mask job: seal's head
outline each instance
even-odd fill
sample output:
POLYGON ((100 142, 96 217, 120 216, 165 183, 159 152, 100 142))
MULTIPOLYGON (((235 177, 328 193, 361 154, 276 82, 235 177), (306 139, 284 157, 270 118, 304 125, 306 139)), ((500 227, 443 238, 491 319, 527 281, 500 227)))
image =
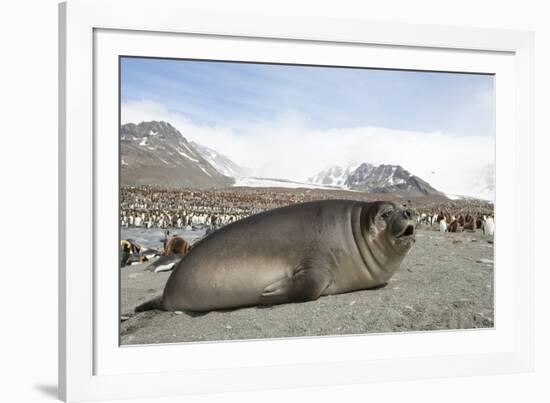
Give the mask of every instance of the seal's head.
POLYGON ((407 253, 415 242, 415 233, 414 212, 407 208, 398 207, 396 204, 389 202, 375 202, 370 211, 371 213, 369 218, 370 224, 370 233, 378 238, 378 241, 389 245, 398 254, 403 255, 407 253))

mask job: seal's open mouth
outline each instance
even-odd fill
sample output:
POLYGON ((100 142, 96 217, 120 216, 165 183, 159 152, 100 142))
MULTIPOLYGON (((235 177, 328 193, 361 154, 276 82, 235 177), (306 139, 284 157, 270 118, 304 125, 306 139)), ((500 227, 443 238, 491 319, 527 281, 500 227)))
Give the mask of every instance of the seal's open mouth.
POLYGON ((405 236, 410 236, 414 235, 414 226, 412 225, 408 225, 405 229, 402 234, 397 237, 398 238, 407 237, 405 236))

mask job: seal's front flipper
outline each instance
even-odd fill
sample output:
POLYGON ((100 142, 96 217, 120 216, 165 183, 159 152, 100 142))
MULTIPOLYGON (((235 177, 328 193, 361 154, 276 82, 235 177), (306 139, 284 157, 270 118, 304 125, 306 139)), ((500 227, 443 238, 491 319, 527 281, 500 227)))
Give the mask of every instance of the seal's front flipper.
POLYGON ((332 276, 329 271, 323 268, 313 267, 301 267, 294 272, 293 276, 282 279, 275 282, 266 287, 263 291, 260 302, 263 305, 272 305, 291 302, 301 302, 314 300, 318 298, 329 285, 332 280, 332 276))

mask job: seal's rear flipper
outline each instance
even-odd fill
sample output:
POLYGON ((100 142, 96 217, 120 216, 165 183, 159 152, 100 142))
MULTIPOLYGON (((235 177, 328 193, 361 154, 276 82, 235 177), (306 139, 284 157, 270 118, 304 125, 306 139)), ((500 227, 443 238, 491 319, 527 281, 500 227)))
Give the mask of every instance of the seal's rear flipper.
POLYGON ((272 305, 290 302, 303 302, 317 299, 329 285, 332 280, 332 276, 329 271, 321 268, 316 268, 309 267, 305 268, 299 268, 292 277, 281 279, 267 286, 263 291, 260 301, 261 305, 272 305))
POLYGON ((135 310, 136 313, 155 309, 160 310, 165 310, 162 305, 162 296, 158 296, 136 307, 135 310))

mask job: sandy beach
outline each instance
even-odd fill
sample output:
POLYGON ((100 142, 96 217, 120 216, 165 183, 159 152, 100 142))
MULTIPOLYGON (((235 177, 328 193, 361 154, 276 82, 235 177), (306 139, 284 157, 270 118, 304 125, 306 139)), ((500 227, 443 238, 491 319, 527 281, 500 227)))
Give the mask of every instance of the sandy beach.
POLYGON ((417 234, 417 241, 399 270, 384 288, 323 297, 311 302, 287 304, 270 307, 255 307, 224 311, 215 311, 199 315, 182 312, 171 312, 151 311, 134 314, 134 307, 148 299, 161 293, 170 273, 152 273, 144 269, 150 262, 121 269, 121 345, 290 337, 454 329, 489 328, 494 327, 493 285, 493 250, 492 237, 484 236, 480 230, 476 232, 446 233, 420 229, 417 234))

